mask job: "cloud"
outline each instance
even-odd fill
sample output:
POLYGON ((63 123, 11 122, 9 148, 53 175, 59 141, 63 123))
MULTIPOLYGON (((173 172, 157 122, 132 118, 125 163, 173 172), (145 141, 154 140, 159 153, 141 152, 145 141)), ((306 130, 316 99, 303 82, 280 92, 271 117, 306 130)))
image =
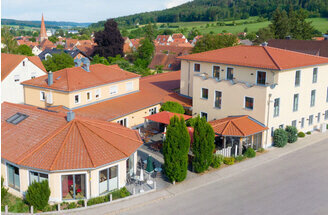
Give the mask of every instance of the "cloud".
POLYGON ((166 8, 171 8, 182 4, 188 2, 192 1, 190 0, 170 0, 170 1, 166 3, 166 8))

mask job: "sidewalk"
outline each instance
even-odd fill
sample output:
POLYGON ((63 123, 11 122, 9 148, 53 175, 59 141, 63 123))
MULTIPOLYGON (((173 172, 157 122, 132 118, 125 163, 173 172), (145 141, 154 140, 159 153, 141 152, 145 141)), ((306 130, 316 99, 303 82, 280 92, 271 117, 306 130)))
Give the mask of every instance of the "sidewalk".
MULTIPOLYGON (((270 148, 267 153, 231 166, 209 172, 177 184, 164 189, 134 198, 103 206, 84 210, 86 211, 79 211, 78 214, 95 214, 99 215, 104 214, 120 214, 120 213, 142 207, 146 205, 153 204, 159 201, 197 189, 203 186, 218 182, 220 180, 234 176, 243 172, 257 167, 266 163, 280 158, 286 155, 297 151, 306 147, 307 147, 326 139, 328 143, 328 132, 322 133, 314 132, 314 133, 304 138, 300 138, 296 143, 290 144, 283 148, 270 148)), ((75 212, 70 214, 76 214, 75 212)))

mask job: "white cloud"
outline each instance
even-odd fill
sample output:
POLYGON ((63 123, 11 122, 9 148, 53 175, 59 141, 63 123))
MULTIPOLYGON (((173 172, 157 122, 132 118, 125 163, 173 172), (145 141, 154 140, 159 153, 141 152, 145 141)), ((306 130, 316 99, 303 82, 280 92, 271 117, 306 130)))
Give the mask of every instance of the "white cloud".
POLYGON ((171 8, 182 4, 188 2, 192 1, 190 0, 170 0, 170 1, 166 3, 166 8, 171 8))

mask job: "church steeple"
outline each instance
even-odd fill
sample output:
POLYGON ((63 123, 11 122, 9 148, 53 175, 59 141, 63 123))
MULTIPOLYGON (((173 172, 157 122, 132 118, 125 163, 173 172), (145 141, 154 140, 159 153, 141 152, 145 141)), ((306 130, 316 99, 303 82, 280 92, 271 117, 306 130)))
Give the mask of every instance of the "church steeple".
POLYGON ((43 40, 48 39, 46 32, 46 30, 44 20, 43 13, 42 15, 41 26, 39 38, 39 40, 40 44, 43 40))

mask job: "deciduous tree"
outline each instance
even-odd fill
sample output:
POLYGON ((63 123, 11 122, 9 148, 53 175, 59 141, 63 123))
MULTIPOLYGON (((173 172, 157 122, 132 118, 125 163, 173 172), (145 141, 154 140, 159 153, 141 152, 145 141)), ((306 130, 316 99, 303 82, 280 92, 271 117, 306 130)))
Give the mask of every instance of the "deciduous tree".
POLYGON ((53 72, 56 71, 66 68, 74 67, 74 61, 72 57, 70 55, 63 52, 59 54, 54 54, 51 56, 47 57, 47 59, 42 61, 43 64, 48 72, 51 71, 53 72))
POLYGON ((194 48, 193 49, 193 53, 197 53, 202 52, 213 50, 227 47, 234 46, 238 44, 237 37, 234 35, 217 35, 207 34, 197 41, 197 42, 194 48))
POLYGON ((30 56, 34 56, 33 52, 32 54, 32 49, 28 46, 24 44, 22 45, 20 45, 17 50, 17 54, 25 55, 30 56))

